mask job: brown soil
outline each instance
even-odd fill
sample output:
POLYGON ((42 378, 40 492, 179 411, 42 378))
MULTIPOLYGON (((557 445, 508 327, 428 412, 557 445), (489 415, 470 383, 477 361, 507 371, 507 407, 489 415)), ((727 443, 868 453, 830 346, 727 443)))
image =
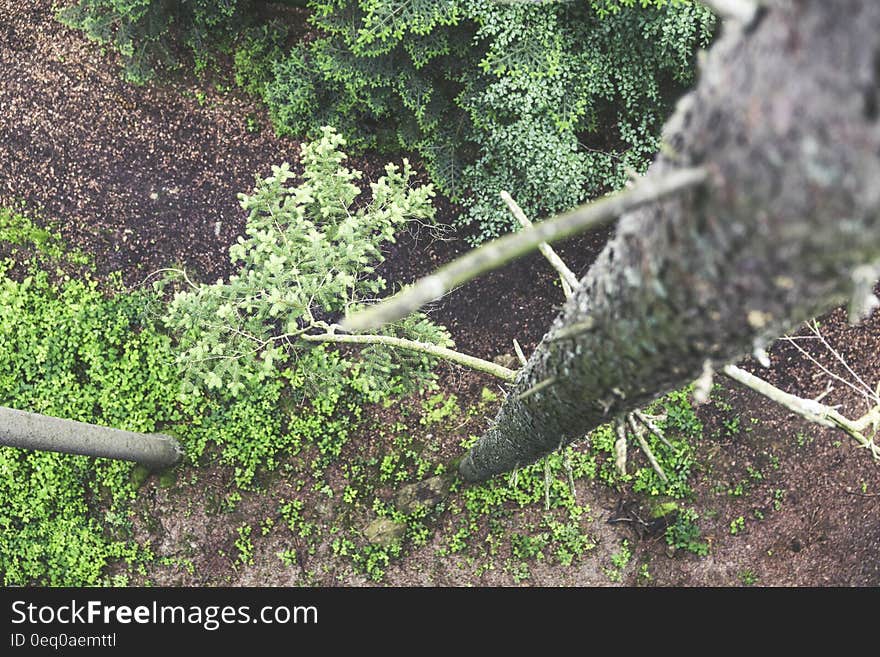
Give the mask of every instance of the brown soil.
MULTIPOLYGON (((27 3, 0 1, 0 205, 24 204, 28 211, 56 222, 67 243, 95 256, 101 274, 121 270, 128 285, 137 286, 154 270, 180 264, 207 281, 227 273, 226 250, 244 226, 235 194, 250 189, 255 174, 266 174, 273 163, 298 160, 298 142, 273 136, 263 110, 239 94, 188 78, 166 86, 134 87, 121 82, 113 58, 52 19, 50 0, 27 3), (248 130, 249 117, 260 129, 248 130)), ((687 502, 701 513, 700 526, 711 547, 707 558, 669 549, 661 533, 644 525, 639 500, 628 490, 613 491, 588 482, 579 482, 579 495, 591 501, 595 538, 608 547, 627 537, 634 546, 634 559, 624 572, 624 584, 697 586, 766 585, 880 585, 880 467, 845 435, 807 423, 747 391, 721 381, 723 389, 699 412, 707 430, 697 447, 697 461, 704 465, 694 477, 695 496, 687 502), (650 579, 638 576, 641 564, 647 564, 650 579), (741 417, 738 431, 730 422, 741 417)), ((285 480, 273 479, 263 495, 246 495, 233 513, 218 517, 217 504, 231 485, 229 469, 214 465, 182 475, 175 487, 165 489, 152 477, 141 490, 139 535, 150 539, 158 557, 189 559, 193 571, 156 568, 149 575, 154 583, 201 585, 301 585, 304 568, 282 568, 274 554, 286 545, 278 531, 256 540, 255 566, 233 566, 235 528, 244 520, 263 517, 265 503, 285 497, 285 480)), ((513 337, 528 349, 536 344, 561 301, 561 292, 546 264, 535 255, 458 290, 437 303, 432 316, 449 327, 460 349, 487 358, 510 353, 513 337)), ((399 585, 503 585, 513 583, 508 573, 490 571, 478 579, 437 556, 430 544, 393 564, 386 581, 399 585)), ((843 311, 822 319, 823 334, 865 380, 876 386, 880 365, 880 312, 859 327, 847 327, 843 311)), ((407 282, 466 249, 453 235, 437 238, 423 233, 406 235, 390 252, 382 273, 392 282, 407 282)), ((772 351, 772 367, 762 375, 792 393, 812 397, 824 391, 829 379, 790 345, 780 344, 772 351)), ((599 552, 566 569, 540 564, 532 570, 530 585, 607 585, 599 552)), ((489 382, 480 375, 444 367, 440 386, 469 404, 489 382)), ((308 561, 320 585, 367 583, 361 574, 323 561, 330 549, 325 545, 308 561)), ((560 246, 560 253, 578 273, 584 272, 607 236, 599 233, 560 246)), ((826 400, 853 417, 863 412, 858 395, 837 382, 826 400)), ((389 158, 367 155, 352 162, 370 175, 389 158)), ((449 220, 457 208, 441 200, 441 220, 449 220)), ((528 522, 528 512, 511 516, 511 524, 528 522)))

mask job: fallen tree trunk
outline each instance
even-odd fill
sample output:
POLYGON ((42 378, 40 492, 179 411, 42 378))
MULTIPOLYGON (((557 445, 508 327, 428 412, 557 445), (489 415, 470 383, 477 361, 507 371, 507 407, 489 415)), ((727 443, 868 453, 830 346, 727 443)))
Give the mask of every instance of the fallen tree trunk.
POLYGON ((707 360, 720 367, 764 346, 799 323, 841 304, 852 292, 852 271, 880 256, 880 131, 878 124, 878 78, 880 74, 880 4, 853 0, 833 3, 810 1, 778 3, 740 30, 730 22, 704 63, 697 88, 682 100, 666 128, 664 151, 646 175, 659 179, 678 169, 702 167, 709 175, 701 186, 630 212, 621 219, 616 234, 583 279, 516 380, 492 428, 464 457, 459 470, 468 481, 480 480, 529 463, 605 423, 699 377, 707 360))
POLYGON ((125 431, 85 423, 0 407, 0 445, 4 446, 133 461, 152 469, 160 469, 172 466, 181 459, 183 452, 176 440, 164 434, 148 434, 125 431))

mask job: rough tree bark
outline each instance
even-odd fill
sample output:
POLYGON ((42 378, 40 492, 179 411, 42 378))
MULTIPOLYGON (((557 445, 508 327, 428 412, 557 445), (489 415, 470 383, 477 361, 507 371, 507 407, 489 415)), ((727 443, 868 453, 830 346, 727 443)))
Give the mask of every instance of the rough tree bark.
POLYGON ((877 121, 880 68, 880 2, 833 1, 776 2, 745 29, 728 22, 702 67, 699 84, 680 104, 665 130, 666 148, 646 175, 661 176, 679 168, 703 166, 711 175, 700 187, 624 215, 613 238, 577 288, 518 377, 492 428, 463 459, 459 469, 467 480, 480 480, 531 462, 602 424, 698 377, 707 358, 719 366, 742 357, 805 320, 842 303, 852 291, 852 269, 880 256, 880 128, 877 121))
POLYGON ((183 452, 176 440, 164 434, 147 434, 124 431, 100 426, 0 407, 0 445, 28 449, 58 452, 133 461, 152 469, 160 469, 172 466, 181 459, 183 452))

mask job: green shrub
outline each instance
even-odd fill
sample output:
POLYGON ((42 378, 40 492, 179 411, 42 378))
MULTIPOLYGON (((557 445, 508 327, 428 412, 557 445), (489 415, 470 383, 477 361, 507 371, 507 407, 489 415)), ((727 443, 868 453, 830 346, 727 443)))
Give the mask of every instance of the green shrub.
MULTIPOLYGON (((182 440, 191 461, 196 461, 215 445, 221 462, 233 466, 237 485, 249 488, 260 470, 277 467, 280 453, 295 451, 308 443, 316 445, 319 467, 337 457, 348 436, 351 423, 359 417, 360 390, 369 389, 357 371, 321 386, 308 386, 304 372, 320 373, 344 368, 341 357, 317 347, 300 359, 296 374, 290 369, 234 397, 226 391, 183 394, 173 346, 158 320, 165 310, 155 295, 145 292, 107 294, 88 275, 75 279, 65 272, 67 261, 86 262, 81 256, 69 253, 57 237, 12 210, 0 210, 0 252, 15 254, 15 276, 8 274, 13 260, 0 260, 0 405, 139 432, 167 431, 182 440)), ((135 495, 131 463, 0 447, 0 581, 4 585, 82 586, 106 583, 106 565, 119 560, 135 565, 151 555, 131 539, 128 504, 135 495)))
POLYGON ((97 462, 90 458, 39 452, 28 453, 10 448, 0 448, 0 579, 4 586, 44 585, 53 586, 82 586, 102 583, 106 564, 121 559, 133 564, 148 554, 127 537, 127 516, 123 511, 130 488, 127 472, 130 466, 121 462, 97 462), (109 491, 113 499, 104 513, 96 514, 91 508, 103 491, 109 491))
POLYGON ((204 68, 210 60, 210 50, 238 29, 253 3, 248 0, 164 0, 160 2, 149 0, 78 0, 75 4, 62 8, 58 14, 59 19, 68 26, 83 30, 89 38, 103 44, 111 44, 121 56, 125 78, 133 83, 142 83, 153 77, 158 69, 167 69, 178 65, 183 51, 188 51, 193 58, 197 69, 204 68))
POLYGON ((708 552, 708 544, 702 540, 701 531, 697 523, 699 516, 693 509, 687 508, 678 513, 674 523, 668 526, 665 534, 667 543, 676 548, 689 551, 700 556, 706 556, 708 552))
POLYGON ((274 23, 251 28, 244 31, 234 52, 234 73, 236 83, 248 93, 266 100, 266 88, 273 76, 273 65, 283 57, 282 46, 284 35, 283 27, 274 23))
MULTIPOLYGON (((225 391, 186 395, 192 406, 185 423, 176 427, 177 434, 186 445, 188 454, 193 461, 198 460, 212 444, 220 448, 220 462, 232 466, 237 487, 250 489, 260 470, 272 471, 277 467, 282 455, 297 453, 308 445, 314 445, 318 451, 312 467, 322 468, 339 456, 360 410, 355 406, 363 400, 349 377, 329 378, 323 388, 305 389, 305 380, 289 369, 235 396, 225 391)), ((323 371, 321 366, 340 367, 338 354, 317 349, 298 361, 297 367, 316 375, 323 371)))
POLYGON ((470 226, 474 242, 517 228, 497 196, 500 190, 510 191, 530 217, 536 219, 622 185, 630 172, 643 170, 657 149, 659 129, 674 97, 691 81, 694 50, 709 43, 714 16, 699 3, 688 0, 597 0, 586 2, 496 2, 489 0, 310 0, 311 22, 318 34, 283 54, 284 25, 256 25, 254 3, 245 0, 150 2, 143 0, 81 0, 61 11, 62 20, 120 51, 128 79, 142 82, 159 69, 176 63, 183 48, 193 53, 197 68, 203 67, 219 44, 235 43, 235 77, 240 86, 265 100, 279 134, 319 139, 324 125, 336 126, 354 149, 417 150, 440 189, 467 207, 459 222, 470 226))
MULTIPOLYGON (((52 282, 46 272, 37 270, 17 281, 5 275, 10 261, 0 264, 0 405, 146 433, 179 419, 175 398, 177 386, 169 339, 157 333, 143 315, 144 299, 138 294, 107 298, 92 281, 72 280, 52 282)), ((0 578, 4 585, 88 585, 101 583, 104 568, 111 560, 123 559, 133 563, 146 554, 129 538, 126 506, 134 491, 129 479, 131 467, 128 463, 2 447, 0 451, 0 578)), ((0 212, 0 242, 22 241, 26 233, 37 239, 29 245, 49 259, 59 254, 56 241, 22 217, 0 212)))
POLYGON ((322 125, 337 125, 351 143, 360 147, 416 149, 424 158, 438 187, 469 208, 460 221, 475 225, 477 241, 516 227, 498 199, 498 191, 509 190, 532 218, 571 207, 583 199, 622 185, 629 170, 642 170, 657 148, 657 136, 672 97, 691 80, 693 50, 707 43, 713 26, 713 15, 698 3, 642 0, 542 3, 505 3, 476 0, 441 0, 433 3, 410 0, 312 0, 312 21, 322 36, 294 49, 287 57, 277 62, 265 96, 279 133, 315 136, 322 125))
POLYGON ((654 419, 657 426, 664 434, 666 442, 662 441, 649 430, 642 435, 667 477, 667 482, 663 481, 642 454, 632 432, 627 428, 629 458, 626 475, 620 475, 615 464, 616 458, 615 443, 618 436, 612 423, 598 426, 589 436, 593 458, 591 476, 597 476, 600 481, 610 486, 616 486, 624 482, 631 482, 633 491, 653 496, 664 495, 682 499, 691 493, 689 478, 694 465, 695 443, 702 436, 703 428, 691 402, 691 387, 670 393, 650 406, 648 410, 663 413, 654 419))

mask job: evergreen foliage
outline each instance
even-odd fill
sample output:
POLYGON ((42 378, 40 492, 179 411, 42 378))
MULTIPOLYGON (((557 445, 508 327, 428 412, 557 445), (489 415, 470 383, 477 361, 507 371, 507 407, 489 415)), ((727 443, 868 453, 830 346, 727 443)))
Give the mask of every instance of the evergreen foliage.
POLYGON ((701 4, 688 0, 591 0, 587 2, 497 2, 490 0, 309 0, 308 4, 315 33, 285 54, 282 26, 253 24, 255 3, 246 0, 150 2, 143 0, 81 0, 61 12, 62 20, 104 43, 112 43, 122 56, 127 78, 140 82, 177 60, 182 49, 191 51, 199 68, 210 58, 211 45, 235 39, 236 80, 244 89, 265 99, 279 134, 319 139, 323 125, 335 125, 353 149, 412 150, 421 154, 438 188, 467 207, 461 218, 475 242, 518 228, 498 199, 498 192, 507 189, 534 220, 620 186, 633 171, 642 171, 657 148, 660 128, 676 94, 692 80, 694 50, 708 44, 715 17, 701 4))
POLYGON ((277 128, 283 135, 314 135, 321 125, 335 125, 357 147, 416 150, 423 156, 438 187, 468 208, 461 221, 475 224, 476 242, 517 228, 498 198, 498 191, 509 190, 532 218, 568 208, 587 198, 621 186, 629 172, 642 170, 658 147, 657 136, 673 96, 691 80, 693 52, 708 42, 713 24, 713 14, 697 3, 662 0, 595 0, 591 2, 500 3, 483 0, 312 0, 312 21, 322 36, 298 47, 277 63, 264 93, 277 128))
POLYGON ((58 14, 60 20, 68 26, 83 30, 92 39, 103 44, 111 44, 121 56, 125 78, 134 83, 142 83, 153 77, 159 69, 166 69, 179 63, 182 47, 193 56, 197 69, 204 67, 209 60, 212 48, 222 40, 234 34, 253 3, 249 0, 78 0, 75 4, 62 8, 58 14))
MULTIPOLYGON (((431 186, 413 186, 411 165, 386 165, 385 175, 370 185, 369 200, 364 200, 357 184, 362 172, 344 167, 343 138, 331 128, 323 128, 321 139, 303 146, 303 180, 298 186, 287 185, 294 176, 287 163, 273 168, 272 176, 259 181, 252 195, 240 195, 242 207, 249 212, 246 233, 230 250, 231 261, 240 269, 227 280, 208 285, 192 285, 176 293, 169 306, 166 323, 178 336, 182 362, 189 371, 192 388, 224 389, 234 396, 291 366, 290 376, 306 389, 324 389, 334 381, 351 378, 353 386, 374 402, 392 393, 417 388, 431 377, 432 357, 378 345, 363 346, 356 362, 326 355, 320 337, 334 335, 334 319, 381 293, 386 283, 375 271, 384 258, 380 247, 395 240, 395 233, 409 221, 431 222, 434 214, 431 186)), ((452 344, 446 331, 418 313, 382 330, 382 334, 445 347, 452 344)))

